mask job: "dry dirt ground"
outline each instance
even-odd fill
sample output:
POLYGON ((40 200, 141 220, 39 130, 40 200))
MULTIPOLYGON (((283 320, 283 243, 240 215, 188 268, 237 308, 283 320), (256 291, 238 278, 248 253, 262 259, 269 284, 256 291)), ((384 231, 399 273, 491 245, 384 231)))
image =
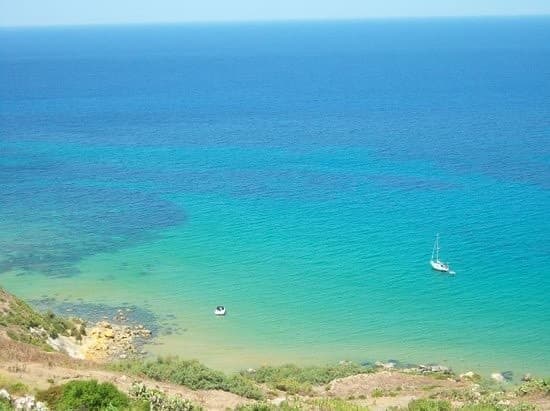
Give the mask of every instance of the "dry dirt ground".
MULTIPOLYGON (((468 380, 457 381, 451 378, 437 379, 431 376, 411 375, 393 371, 380 371, 373 374, 361 374, 335 380, 330 383, 326 392, 329 395, 345 399, 354 398, 353 402, 359 405, 367 406, 372 411, 383 411, 391 407, 406 407, 411 400, 434 396, 438 398, 438 394, 455 391, 471 391, 475 384, 468 380), (375 394, 383 394, 380 396, 375 394)), ((540 411, 550 411, 550 396, 539 393, 526 397, 512 398, 508 400, 510 405, 518 404, 522 402, 532 404, 540 411)), ((455 402, 451 401, 456 408, 464 404, 459 401, 455 402)))
POLYGON ((62 384, 74 379, 95 379, 102 382, 112 382, 122 390, 127 392, 134 381, 141 381, 148 387, 158 389, 171 396, 179 396, 202 405, 206 410, 224 410, 251 402, 251 400, 224 391, 214 390, 203 391, 199 390, 195 391, 182 386, 140 378, 130 377, 120 373, 97 369, 97 365, 88 361, 77 360, 58 353, 46 353, 25 344, 14 342, 0 336, 0 375, 8 379, 20 381, 32 389, 45 389, 54 384, 62 384))
POLYGON ((208 410, 226 410, 226 408, 234 408, 241 404, 245 404, 251 401, 228 392, 215 390, 204 391, 200 390, 195 391, 182 386, 140 378, 135 378, 112 372, 100 370, 86 369, 77 369, 55 366, 51 366, 39 363, 29 363, 23 364, 16 362, 3 362, 0 366, 0 375, 10 379, 15 379, 30 387, 37 389, 45 389, 54 384, 62 384, 75 379, 95 379, 101 382, 111 382, 123 391, 127 392, 134 381, 140 381, 150 388, 158 389, 170 396, 179 396, 201 405, 208 410))
POLYGON ((454 389, 459 390, 466 389, 470 386, 469 382, 449 380, 447 379, 437 380, 432 377, 417 375, 409 375, 393 371, 382 371, 372 374, 364 374, 352 376, 335 380, 330 383, 326 391, 328 395, 346 399, 353 398, 356 403, 367 406, 372 410, 385 410, 389 407, 406 407, 411 400, 428 396, 445 389, 454 389))

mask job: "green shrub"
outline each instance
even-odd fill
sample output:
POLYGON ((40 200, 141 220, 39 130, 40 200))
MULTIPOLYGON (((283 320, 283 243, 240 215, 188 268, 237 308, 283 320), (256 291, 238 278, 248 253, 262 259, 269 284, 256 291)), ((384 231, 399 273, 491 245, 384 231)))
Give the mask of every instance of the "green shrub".
MULTIPOLYGON (((375 388, 370 394, 372 398, 389 397, 395 397, 399 394, 395 391, 386 389, 376 388, 375 388)), ((397 387, 397 391, 401 391, 401 387, 397 387)))
POLYGON ((408 411, 451 411, 452 409, 451 404, 447 401, 442 400, 424 399, 412 400, 414 401, 409 402, 408 407, 408 411))
POLYGON ((8 400, 4 398, 0 398, 0 411, 9 411, 13 410, 13 408, 8 400))
POLYGON ((260 382, 268 382, 288 378, 292 378, 302 382, 307 382, 314 385, 320 385, 328 383, 335 379, 365 373, 372 372, 372 369, 351 363, 346 363, 342 364, 329 366, 318 366, 300 367, 290 364, 279 366, 264 366, 253 372, 242 372, 241 374, 260 382))
POLYGON ((371 393, 371 397, 376 398, 382 397, 385 396, 385 391, 379 388, 375 388, 371 393))
POLYGON ((133 400, 130 405, 130 410, 133 411, 151 411, 151 407, 150 403, 146 400, 133 400))
POLYGON ((127 409, 129 405, 129 400, 127 396, 119 391, 112 383, 99 383, 95 380, 79 380, 70 382, 61 386, 54 386, 38 393, 36 397, 38 400, 46 402, 51 408, 59 411, 88 410, 127 409))
POLYGON ((124 361, 111 365, 112 369, 132 374, 144 376, 160 381, 166 381, 185 386, 194 389, 203 389, 207 390, 218 389, 234 393, 248 398, 260 400, 264 399, 264 395, 260 388, 251 381, 239 375, 231 376, 227 376, 223 373, 209 368, 194 360, 188 361, 179 359, 176 357, 160 357, 152 361, 124 361))
POLYGON ((60 401, 62 397, 63 393, 63 385, 56 385, 52 386, 45 390, 39 391, 36 396, 36 399, 45 403, 52 407, 60 401))
POLYGON ((279 380, 270 384, 276 389, 287 393, 293 395, 298 394, 307 395, 312 392, 312 387, 310 383, 304 382, 300 382, 292 378, 285 379, 279 380))
MULTIPOLYGON (((187 400, 177 397, 169 397, 160 391, 158 390, 147 388, 143 383, 134 383, 130 390, 130 395, 142 404, 143 404, 143 411, 155 410, 170 411, 199 411, 203 409, 187 400)), ((137 406, 133 403, 133 410, 137 411, 137 406)))
POLYGON ((245 378, 240 375, 233 375, 228 377, 227 378, 226 387, 225 391, 229 391, 244 397, 259 400, 263 400, 265 396, 262 390, 253 382, 245 378))

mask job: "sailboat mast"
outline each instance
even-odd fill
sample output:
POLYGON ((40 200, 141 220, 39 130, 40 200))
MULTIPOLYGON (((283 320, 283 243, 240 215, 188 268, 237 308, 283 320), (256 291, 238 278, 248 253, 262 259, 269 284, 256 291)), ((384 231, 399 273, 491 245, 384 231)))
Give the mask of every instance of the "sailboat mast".
POLYGON ((439 234, 436 234, 436 239, 434 247, 435 249, 436 261, 439 261, 439 234))

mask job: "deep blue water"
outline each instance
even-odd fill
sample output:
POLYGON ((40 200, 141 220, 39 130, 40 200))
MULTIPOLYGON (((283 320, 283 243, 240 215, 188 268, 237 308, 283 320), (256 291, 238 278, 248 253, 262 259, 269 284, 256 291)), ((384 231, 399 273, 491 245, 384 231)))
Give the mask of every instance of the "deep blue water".
MULTIPOLYGON (((318 361, 394 357, 409 361, 438 361, 465 368, 550 371, 550 222, 550 18, 482 18, 342 22, 80 27, 0 30, 0 283, 27 298, 47 296, 74 302, 78 296, 104 304, 145 303, 160 315, 173 311, 192 334, 166 337, 165 345, 176 352, 184 341, 224 338, 233 357, 242 363, 282 358, 299 361, 307 355, 318 361), (441 233, 443 258, 450 260, 458 275, 449 278, 431 272, 427 263, 436 231, 441 233), (212 324, 210 306, 225 303, 235 315, 212 324)), ((206 343, 184 352, 225 367, 223 355, 206 343)))

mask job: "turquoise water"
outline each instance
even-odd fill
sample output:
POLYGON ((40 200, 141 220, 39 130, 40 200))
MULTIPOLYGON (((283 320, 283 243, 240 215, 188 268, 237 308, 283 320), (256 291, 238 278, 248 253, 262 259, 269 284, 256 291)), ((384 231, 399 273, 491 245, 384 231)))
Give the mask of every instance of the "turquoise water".
POLYGON ((1 57, 0 256, 0 284, 40 306, 94 302, 113 310, 130 304, 144 308, 156 322, 157 343, 147 348, 154 353, 177 353, 226 369, 285 362, 324 363, 343 359, 446 363, 459 370, 548 373, 550 352, 550 225, 548 218, 550 167, 550 20, 530 19, 434 20, 378 22, 163 26, 0 30, 1 57), (441 234, 442 259, 450 261, 456 276, 433 273, 428 264, 436 232, 441 234), (226 318, 214 318, 212 309, 222 303, 229 309, 226 318))

